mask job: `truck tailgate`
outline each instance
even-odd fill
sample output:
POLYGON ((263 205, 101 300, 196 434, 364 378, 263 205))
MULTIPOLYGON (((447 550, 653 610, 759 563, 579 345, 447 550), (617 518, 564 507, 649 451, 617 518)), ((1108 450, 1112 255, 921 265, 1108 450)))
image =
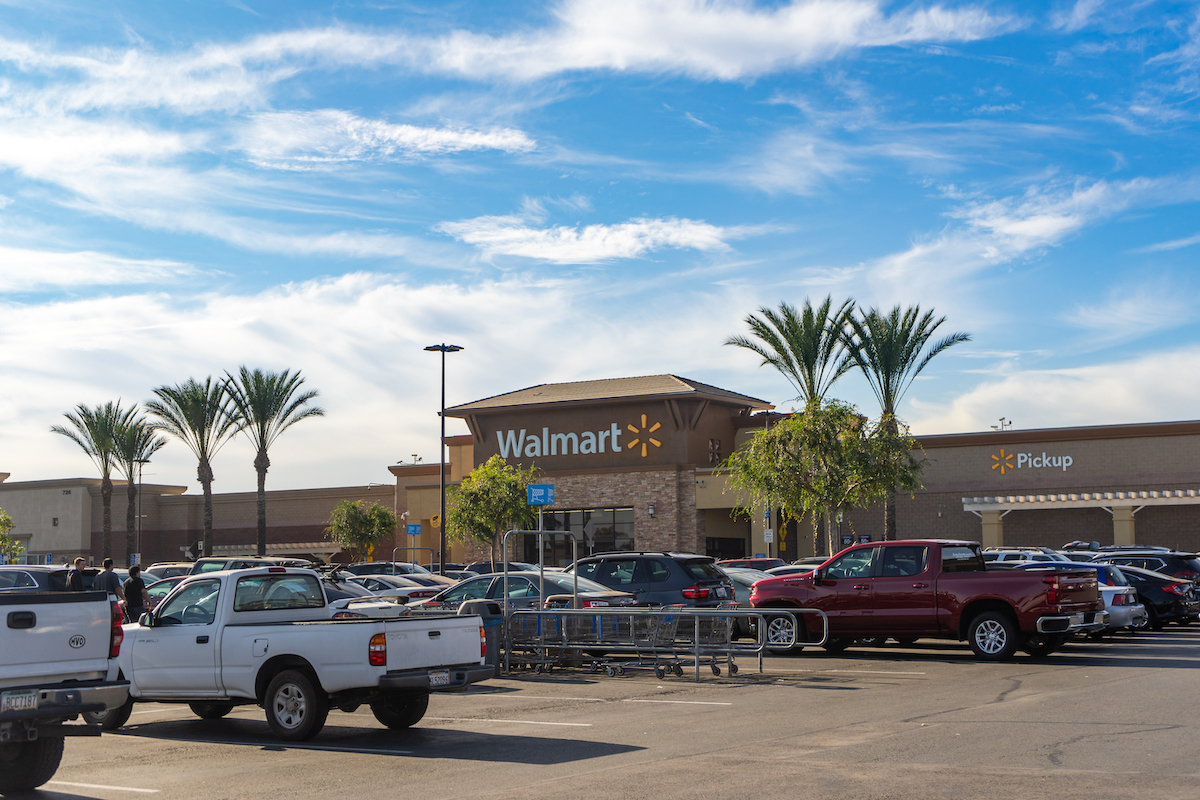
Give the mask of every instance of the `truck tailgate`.
POLYGON ((82 680, 103 679, 107 674, 113 611, 104 592, 65 593, 17 593, 0 596, 0 617, 6 621, 0 628, 0 686, 71 679, 82 680))
POLYGON ((413 617, 386 622, 387 652, 387 668, 388 672, 481 662, 480 640, 481 620, 478 616, 448 616, 413 617))

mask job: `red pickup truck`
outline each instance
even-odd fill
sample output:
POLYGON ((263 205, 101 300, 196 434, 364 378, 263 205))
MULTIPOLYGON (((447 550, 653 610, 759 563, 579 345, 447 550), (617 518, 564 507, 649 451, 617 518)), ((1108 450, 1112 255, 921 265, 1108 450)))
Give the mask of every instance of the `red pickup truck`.
MULTIPOLYGON (((918 638, 966 639, 979 659, 1006 660, 1020 647, 1032 656, 1045 656, 1062 646, 1070 634, 1102 630, 1108 622, 1094 570, 1058 571, 1050 574, 1015 571, 987 571, 978 542, 923 539, 858 544, 842 551, 809 574, 773 577, 753 584, 749 603, 756 609, 785 608, 814 608, 826 613, 829 633, 822 646, 829 651, 841 651, 858 638, 891 637, 907 643, 918 638)), ((821 643, 821 631, 806 630, 803 620, 795 631, 790 617, 767 617, 767 645, 774 652, 801 647, 806 643, 821 643)))

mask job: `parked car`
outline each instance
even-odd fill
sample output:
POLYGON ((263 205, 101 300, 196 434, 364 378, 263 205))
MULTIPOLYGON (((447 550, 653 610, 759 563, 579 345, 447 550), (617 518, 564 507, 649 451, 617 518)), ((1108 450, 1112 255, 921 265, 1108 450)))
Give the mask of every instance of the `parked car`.
POLYGON ((1163 548, 1126 548, 1104 548, 1093 557, 1093 561, 1114 564, 1120 567, 1129 566, 1153 571, 1194 582, 1200 580, 1200 558, 1196 553, 1176 551, 1163 548))
MULTIPOLYGON (((0 592, 30 592, 67 591, 67 580, 70 570, 67 566, 17 565, 0 565, 0 592)), ((92 590, 95 577, 101 570, 88 567, 84 572, 84 589, 92 590)))
POLYGON ((468 570, 464 564, 458 563, 447 562, 445 572, 442 571, 439 564, 430 564, 422 565, 424 569, 435 575, 443 575, 457 581, 476 576, 480 573, 468 570))
POLYGON ((611 589, 635 594, 639 605, 682 605, 700 607, 714 607, 733 600, 734 592, 732 580, 716 566, 712 557, 694 554, 671 552, 636 552, 620 551, 584 557, 567 569, 566 575, 576 570, 580 576, 597 582, 611 589))
POLYGON ((1145 607, 1148 615, 1147 627, 1158 632, 1170 621, 1186 626, 1200 618, 1200 603, 1194 582, 1135 567, 1124 566, 1119 569, 1137 591, 1138 599, 1145 607))
POLYGON ((146 587, 146 591, 149 596, 149 604, 147 610, 152 611, 162 599, 166 597, 175 586, 184 579, 188 575, 176 575, 149 583, 146 587))
MULTIPOLYGON (((749 600, 751 588, 755 582, 764 578, 770 577, 770 573, 760 570, 721 566, 719 561, 717 566, 732 580, 734 592, 734 600, 740 608, 750 608, 749 600)), ((752 623, 749 618, 739 617, 734 620, 733 638, 749 638, 754 635, 752 623)))
POLYGON ((717 561, 716 565, 721 568, 728 567, 751 569, 762 571, 775 567, 786 566, 787 562, 780 558, 774 558, 756 557, 754 558, 726 559, 717 561))
MULTIPOLYGON (((499 573, 503 572, 504 568, 503 562, 485 562, 479 561, 467 564, 464 569, 475 573, 479 575, 499 573)), ((518 561, 511 561, 507 563, 509 571, 537 570, 539 565, 518 561)))
POLYGON ((1109 614, 1108 627, 1103 631, 1097 631, 1090 634, 1091 638, 1098 638, 1115 631, 1124 629, 1135 630, 1145 627, 1149 616, 1145 606, 1138 601, 1137 592, 1130 584, 1119 568, 1111 564, 1070 562, 1025 562, 1014 565, 1014 569, 1029 571, 1046 572, 1053 570, 1091 569, 1096 571, 1099 589, 1105 602, 1105 607, 1109 614))
MULTIPOLYGON (((415 608, 454 610, 468 600, 484 599, 503 600, 505 579, 502 575, 488 574, 463 581, 431 598, 410 603, 415 608)), ((637 600, 631 593, 612 590, 593 581, 580 577, 578 581, 580 607, 633 606, 637 600)), ((533 608, 538 602, 540 594, 537 572, 522 571, 508 574, 508 599, 510 606, 518 608, 533 608)), ((569 573, 545 573, 545 593, 548 606, 569 606, 574 593, 575 577, 569 573)))
POLYGON ((310 568, 314 565, 307 560, 301 559, 258 556, 239 556, 235 557, 207 557, 201 558, 191 564, 191 570, 189 574, 199 574, 216 571, 274 566, 282 566, 304 568, 310 568))
POLYGON ((407 603, 416 600, 432 597, 445 590, 441 587, 431 587, 410 579, 405 576, 381 575, 357 575, 346 578, 350 582, 362 586, 374 595, 401 598, 401 602, 407 603))
POLYGON ((456 580, 449 577, 435 574, 412 562, 386 561, 374 561, 370 562, 359 562, 347 565, 338 565, 336 568, 355 575, 399 575, 426 586, 436 586, 445 587, 455 584, 456 580))
POLYGON ((1025 548, 983 548, 984 562, 1008 561, 1067 562, 1072 560, 1050 548, 1032 547, 1025 548))
POLYGON ((821 562, 806 564, 792 564, 770 568, 764 572, 769 576, 808 574, 820 566, 821 562))
POLYGON ((191 574, 195 562, 157 562, 142 570, 142 577, 148 584, 153 580, 159 580, 172 577, 191 574))

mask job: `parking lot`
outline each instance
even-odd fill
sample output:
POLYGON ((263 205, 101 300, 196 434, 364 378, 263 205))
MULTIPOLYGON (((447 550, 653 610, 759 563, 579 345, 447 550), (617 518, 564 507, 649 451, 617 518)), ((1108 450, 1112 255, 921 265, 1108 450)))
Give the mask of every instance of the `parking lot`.
POLYGON ((523 672, 481 683, 465 693, 434 695, 428 715, 411 731, 392 732, 379 725, 368 710, 331 713, 325 730, 312 742, 285 745, 271 736, 259 707, 240 707, 224 720, 200 721, 184 706, 139 704, 125 729, 98 739, 70 738, 62 767, 38 798, 363 798, 371 796, 426 795, 442 798, 729 798, 750 797, 901 798, 1125 797, 1196 798, 1200 729, 1196 721, 1200 628, 1171 626, 1164 631, 1070 645, 1048 660, 1019 657, 1001 665, 976 662, 965 645, 936 641, 849 650, 837 657, 810 650, 789 657, 767 657, 763 676, 746 659, 738 676, 657 679, 647 670, 613 678, 578 669, 538 676, 523 672))

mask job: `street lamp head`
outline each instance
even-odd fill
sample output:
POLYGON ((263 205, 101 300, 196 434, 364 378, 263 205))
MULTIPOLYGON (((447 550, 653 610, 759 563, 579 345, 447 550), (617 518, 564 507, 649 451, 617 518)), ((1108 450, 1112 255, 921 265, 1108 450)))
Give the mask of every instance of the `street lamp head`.
POLYGON ((450 344, 442 344, 428 346, 423 349, 426 351, 437 351, 445 353, 450 352, 457 352, 465 349, 461 346, 450 344))

